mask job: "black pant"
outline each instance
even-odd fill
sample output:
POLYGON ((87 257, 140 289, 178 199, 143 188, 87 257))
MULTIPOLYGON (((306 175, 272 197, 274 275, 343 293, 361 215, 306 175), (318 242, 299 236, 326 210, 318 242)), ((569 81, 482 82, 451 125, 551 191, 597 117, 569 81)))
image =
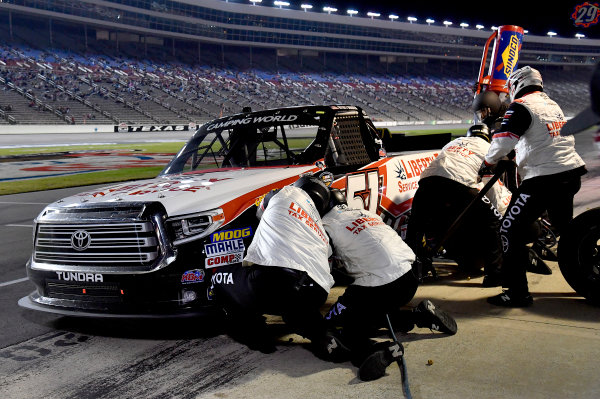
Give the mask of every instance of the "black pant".
POLYGON ((399 308, 410 302, 416 293, 419 284, 411 269, 398 279, 385 285, 372 287, 353 285, 348 286, 345 291, 331 307, 325 318, 331 326, 342 327, 342 340, 353 352, 368 347, 369 338, 373 337, 375 330, 385 326, 385 315, 389 313, 398 313, 399 308))
POLYGON ((282 267, 256 265, 245 267, 238 264, 216 268, 211 279, 216 301, 221 304, 232 318, 242 325, 246 323, 251 324, 264 314, 280 315, 286 324, 291 327, 293 331, 311 340, 315 337, 323 335, 326 329, 324 320, 320 312, 320 308, 326 301, 328 293, 304 272, 282 267))
POLYGON ((527 227, 536 220, 547 210, 550 221, 557 234, 571 221, 573 214, 573 198, 581 186, 581 175, 585 173, 586 168, 582 167, 574 170, 557 174, 537 177, 524 180, 513 196, 501 223, 500 230, 504 256, 503 267, 504 286, 520 293, 528 293, 528 285, 526 275, 526 269, 529 262, 527 244, 530 240, 527 233, 527 227))
MULTIPOLYGON (((443 238, 450 226, 479 193, 477 189, 471 188, 447 178, 436 176, 430 176, 419 181, 419 186, 413 199, 411 214, 408 224, 406 243, 420 256, 422 246, 421 241, 423 234, 437 242, 443 238)), ((502 254, 501 243, 498 231, 500 219, 500 215, 485 196, 482 200, 475 203, 471 209, 465 214, 459 226, 452 236, 448 238, 443 246, 448 252, 447 256, 455 260, 462 265, 468 265, 477 264, 482 262, 486 273, 499 272, 502 262, 502 254)))

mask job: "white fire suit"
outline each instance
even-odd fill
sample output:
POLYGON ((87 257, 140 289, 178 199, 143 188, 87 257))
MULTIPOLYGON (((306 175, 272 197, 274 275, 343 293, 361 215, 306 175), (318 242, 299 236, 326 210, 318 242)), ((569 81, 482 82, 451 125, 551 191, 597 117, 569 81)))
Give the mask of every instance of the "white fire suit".
MULTIPOLYGON (((484 138, 472 136, 458 138, 445 145, 438 156, 429 165, 420 176, 419 187, 413 199, 413 204, 407 232, 407 242, 421 257, 422 239, 424 235, 438 242, 444 237, 450 226, 477 195, 482 186, 478 181, 478 172, 490 145, 484 138)), ((448 256, 467 268, 480 269, 482 262, 486 275, 498 275, 502 258, 500 238, 498 232, 498 225, 501 215, 495 207, 496 202, 484 196, 464 217, 456 231, 444 244, 448 256)), ((493 186, 492 193, 497 193, 501 191, 497 183, 493 186)))
POLYGON ((435 158, 423 172, 420 177, 421 180, 430 176, 438 176, 448 178, 468 187, 474 188, 478 188, 478 171, 489 148, 491 145, 481 138, 477 137, 459 137, 444 146, 438 157, 435 158))
POLYGON ((412 270, 412 263, 415 259, 415 254, 393 229, 382 221, 381 217, 369 211, 349 208, 345 205, 337 205, 323 217, 323 223, 333 243, 334 253, 343 261, 345 269, 354 279, 330 309, 325 318, 328 323, 342 330, 342 340, 353 352, 353 363, 358 366, 366 354, 372 334, 384 325, 386 314, 398 314, 403 323, 412 327, 414 314, 409 311, 403 313, 400 309, 412 300, 418 288, 418 282, 412 270))
POLYGON ((293 186, 286 186, 271 198, 247 252, 244 262, 267 266, 283 267, 305 272, 328 293, 335 282, 330 272, 328 260, 331 250, 328 237, 322 223, 318 212, 308 194, 301 189, 293 186))
POLYGON ((560 129, 567 122, 560 107, 543 92, 536 91, 525 95, 513 102, 506 113, 500 130, 494 134, 492 142, 485 159, 486 164, 495 164, 512 150, 516 151, 516 161, 521 179, 526 180, 533 177, 554 174, 571 170, 584 166, 584 162, 574 149, 575 140, 574 136, 560 136, 560 129), (513 125, 517 129, 510 129, 513 125), (529 115, 529 119, 523 111, 529 115), (514 115, 515 120, 511 121, 514 115))
POLYGON ((227 279, 212 279, 215 300, 222 304, 231 325, 231 335, 241 335, 251 348, 258 343, 268 351, 274 350, 271 343, 261 343, 266 336, 263 314, 281 315, 285 323, 295 332, 309 339, 317 356, 330 360, 335 353, 326 346, 330 344, 326 323, 320 311, 334 282, 330 272, 328 259, 331 252, 329 241, 318 212, 308 194, 299 187, 287 186, 271 197, 261 219, 242 265, 238 264, 222 266, 213 270, 214 275, 227 275, 227 279))
POLYGON ((323 224, 333 243, 336 256, 343 261, 346 270, 355 279, 353 284, 363 286, 380 286, 392 282, 411 270, 412 263, 415 259, 414 253, 393 229, 382 221, 381 217, 374 213, 366 210, 351 209, 346 206, 336 206, 323 217, 323 224))
MULTIPOLYGON (((586 172, 584 162, 574 149, 574 136, 560 136, 560 129, 566 122, 561 108, 544 93, 532 86, 530 91, 519 93, 519 97, 509 107, 502 122, 501 128, 493 135, 491 146, 485 158, 485 165, 495 164, 514 149, 516 153, 516 162, 522 182, 515 192, 501 222, 500 231, 503 250, 503 284, 511 294, 507 298, 515 298, 515 304, 521 298, 527 298, 529 294, 526 273, 526 269, 529 262, 527 228, 546 211, 553 226, 559 232, 572 219, 573 209, 573 198, 581 186, 581 176, 586 172)), ((503 302, 491 297, 490 302, 494 304, 503 302)))

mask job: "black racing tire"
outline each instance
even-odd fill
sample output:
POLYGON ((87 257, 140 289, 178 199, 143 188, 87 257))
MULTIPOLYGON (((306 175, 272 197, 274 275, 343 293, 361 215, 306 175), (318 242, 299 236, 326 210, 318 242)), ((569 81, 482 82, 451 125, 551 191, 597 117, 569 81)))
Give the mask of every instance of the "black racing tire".
POLYGON ((594 208, 575 217, 561 234, 558 246, 558 262, 560 270, 568 284, 579 294, 586 298, 592 304, 600 306, 600 208, 594 208))

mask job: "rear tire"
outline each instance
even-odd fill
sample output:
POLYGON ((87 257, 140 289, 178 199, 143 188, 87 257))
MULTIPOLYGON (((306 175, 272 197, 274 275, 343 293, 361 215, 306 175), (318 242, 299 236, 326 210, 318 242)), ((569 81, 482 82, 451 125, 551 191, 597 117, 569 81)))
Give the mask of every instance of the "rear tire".
POLYGON ((584 297, 592 304, 600 306, 600 208, 594 208, 575 217, 561 234, 558 246, 558 261, 561 272, 567 282, 576 292, 584 297))

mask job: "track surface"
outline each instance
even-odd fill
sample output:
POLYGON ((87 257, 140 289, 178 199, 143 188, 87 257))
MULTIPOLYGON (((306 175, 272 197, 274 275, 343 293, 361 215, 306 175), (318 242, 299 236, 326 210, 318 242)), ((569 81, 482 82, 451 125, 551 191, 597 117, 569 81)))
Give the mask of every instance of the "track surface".
MULTIPOLYGON (((299 337, 283 335, 277 352, 268 356, 255 352, 231 340, 207 320, 141 322, 132 320, 118 322, 61 317, 20 309, 15 302, 34 288, 26 279, 24 265, 31 252, 32 220, 46 204, 82 189, 63 189, 44 192, 0 196, 0 392, 1 398, 232 398, 402 398, 399 370, 395 364, 388 369, 389 376, 373 382, 361 383, 355 377, 356 369, 348 363, 330 364, 314 358, 299 337)), ((550 263, 555 273, 551 276, 528 275, 536 303, 531 309, 495 309, 485 303, 485 297, 496 294, 498 290, 479 288, 481 277, 471 279, 449 267, 441 267, 441 280, 421 286, 413 303, 428 296, 457 317, 460 332, 452 338, 420 328, 399 337, 405 344, 410 384, 414 398, 597 398, 600 394, 600 383, 595 372, 600 368, 600 309, 588 305, 566 285, 554 263, 550 263)), ((590 139, 582 136, 577 142, 591 170, 577 199, 576 213, 600 204, 599 162, 590 139)), ((340 290, 335 288, 328 301, 333 301, 340 290)), ((276 318, 271 327, 280 331, 276 318)))

